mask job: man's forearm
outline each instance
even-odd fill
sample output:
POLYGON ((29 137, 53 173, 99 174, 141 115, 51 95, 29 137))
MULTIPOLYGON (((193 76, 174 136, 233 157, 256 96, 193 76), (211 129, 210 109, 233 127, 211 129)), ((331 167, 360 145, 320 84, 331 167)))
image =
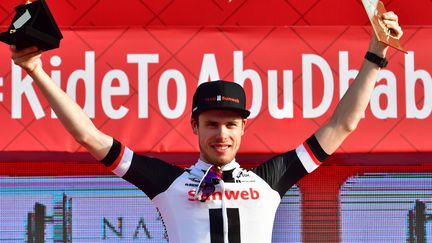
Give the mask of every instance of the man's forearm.
MULTIPOLYGON (((356 129, 369 103, 377 78, 380 68, 377 64, 365 59, 358 74, 343 97, 339 102, 333 114, 328 123, 318 130, 315 135, 323 148, 328 154, 332 154, 340 145, 348 135, 356 129)), ((373 37, 368 51, 373 53, 384 58, 388 48, 380 43, 373 37)))
MULTIPOLYGON (((342 125, 349 132, 353 131, 357 126, 369 103, 373 90, 375 86, 380 68, 377 64, 365 59, 357 76, 344 96, 339 103, 334 113, 334 115, 342 125)), ((385 57, 388 47, 376 40, 376 38, 372 38, 368 51, 380 57, 385 57)))
POLYGON ((112 138, 100 132, 95 126, 79 105, 74 101, 59 87, 55 83, 39 65, 32 71, 28 73, 33 79, 41 91, 60 121, 69 133, 73 136, 75 140, 88 149, 91 154, 97 159, 102 159, 108 150, 112 142, 112 138))
POLYGON ((356 128, 366 109, 369 103, 373 90, 375 86, 377 76, 379 71, 379 67, 375 64, 365 60, 363 63, 358 75, 353 82, 348 90, 339 103, 333 115, 340 125, 348 131, 346 132, 352 132, 356 128))

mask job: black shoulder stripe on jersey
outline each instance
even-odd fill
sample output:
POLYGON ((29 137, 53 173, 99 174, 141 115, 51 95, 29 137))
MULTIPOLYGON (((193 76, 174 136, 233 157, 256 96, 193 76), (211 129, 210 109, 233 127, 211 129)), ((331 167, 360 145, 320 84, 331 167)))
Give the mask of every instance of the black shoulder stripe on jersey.
POLYGON ((115 139, 113 139, 113 143, 107 155, 101 160, 99 161, 107 167, 111 166, 118 157, 120 155, 121 149, 121 143, 115 139))
POLYGON ((329 156, 322 148, 315 136, 316 135, 313 135, 307 139, 306 142, 309 146, 316 158, 321 162, 325 161, 329 156))
MULTIPOLYGON (((278 155, 272 158, 266 162, 257 167, 251 170, 268 183, 271 187, 279 193, 281 197, 296 183, 303 177, 307 175, 308 173, 302 164, 295 150, 293 150, 286 153, 278 155)), ((318 160, 322 162, 329 156, 322 148, 316 138, 314 134, 306 140, 307 145, 318 160)))
POLYGON ((127 172, 122 178, 133 184, 143 191, 150 199, 152 199, 159 194, 167 190, 171 185, 180 175, 184 173, 184 169, 166 162, 162 160, 134 153, 130 169, 127 172))
POLYGON ((252 171, 264 180, 272 188, 279 193, 280 196, 283 197, 287 190, 288 190, 303 177, 308 174, 296 154, 295 149, 288 152, 276 156, 267 161, 256 168, 252 169, 252 171))

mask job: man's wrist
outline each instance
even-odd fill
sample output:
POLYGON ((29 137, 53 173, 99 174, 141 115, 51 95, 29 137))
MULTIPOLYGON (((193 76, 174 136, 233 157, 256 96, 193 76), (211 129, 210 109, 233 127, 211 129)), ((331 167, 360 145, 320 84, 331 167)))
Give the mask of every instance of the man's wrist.
POLYGON ((388 49, 388 46, 385 44, 377 40, 377 39, 374 35, 371 41, 369 46, 368 51, 373 53, 383 58, 385 57, 388 49))

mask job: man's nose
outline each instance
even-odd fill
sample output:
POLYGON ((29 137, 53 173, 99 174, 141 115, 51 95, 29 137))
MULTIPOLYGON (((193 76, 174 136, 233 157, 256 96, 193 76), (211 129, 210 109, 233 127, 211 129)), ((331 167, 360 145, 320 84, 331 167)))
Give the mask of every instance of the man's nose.
POLYGON ((227 136, 228 132, 228 128, 227 130, 226 126, 219 126, 217 130, 217 138, 224 140, 227 136))

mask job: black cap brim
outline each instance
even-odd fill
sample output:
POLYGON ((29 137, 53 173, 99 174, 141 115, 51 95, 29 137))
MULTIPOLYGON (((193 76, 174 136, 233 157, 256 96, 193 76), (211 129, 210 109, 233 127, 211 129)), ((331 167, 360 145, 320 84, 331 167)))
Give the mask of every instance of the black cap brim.
POLYGON ((192 112, 192 117, 196 117, 203 112, 211 110, 225 110, 232 111, 237 113, 244 119, 245 119, 250 116, 250 111, 242 109, 231 108, 215 107, 208 107, 205 109, 198 109, 192 112))

